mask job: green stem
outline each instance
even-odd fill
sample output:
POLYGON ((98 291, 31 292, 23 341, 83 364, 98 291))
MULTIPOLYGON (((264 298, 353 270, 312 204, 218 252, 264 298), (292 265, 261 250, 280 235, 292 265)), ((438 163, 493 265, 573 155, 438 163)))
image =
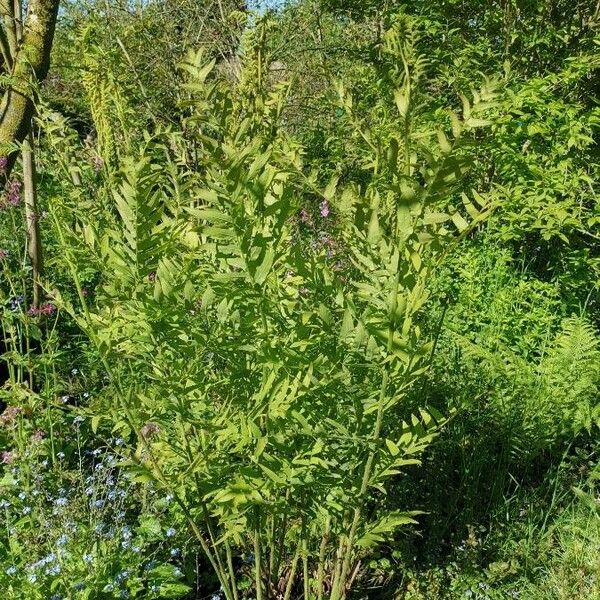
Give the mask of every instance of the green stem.
MULTIPOLYGON (((285 538, 288 522, 288 510, 286 508, 279 532, 279 538, 275 548, 276 553, 272 575, 273 576, 275 584, 279 576, 279 571, 285 547, 285 538)), ((289 499, 289 490, 286 494, 286 501, 289 499)))
POLYGON ((236 583, 235 571, 234 570, 232 552, 230 544, 227 539, 225 542, 226 555, 229 573, 230 577, 234 600, 238 600, 238 593, 236 583))
POLYGON ((299 541, 292 563, 290 572, 289 577, 287 582, 283 600, 289 600, 294 582, 298 564, 301 546, 302 541, 299 541))
POLYGON ((254 547, 255 569, 256 600, 263 600, 263 594, 261 574, 261 562, 260 533, 260 528, 258 522, 255 529, 254 538, 254 547))
POLYGON ((309 600, 310 596, 310 588, 308 558, 308 548, 306 536, 306 532, 304 532, 302 543, 302 551, 303 573, 304 600, 309 600))
POLYGON ((275 584, 273 572, 275 563, 275 517, 272 515, 268 515, 267 520, 268 542, 269 556, 268 567, 267 580, 271 585, 275 584))
MULTIPOLYGON (((339 545, 336 554, 335 562, 332 579, 332 586, 331 597, 334 597, 334 593, 336 594, 339 587, 339 582, 341 574, 344 547, 345 539, 343 534, 340 534, 339 545)), ((346 517, 344 515, 344 530, 345 528, 345 521, 346 517)))
POLYGON ((331 516, 328 515, 325 527, 325 531, 322 537, 319 552, 319 559, 316 588, 317 600, 322 600, 323 596, 323 587, 325 568, 326 551, 329 539, 331 522, 331 516))

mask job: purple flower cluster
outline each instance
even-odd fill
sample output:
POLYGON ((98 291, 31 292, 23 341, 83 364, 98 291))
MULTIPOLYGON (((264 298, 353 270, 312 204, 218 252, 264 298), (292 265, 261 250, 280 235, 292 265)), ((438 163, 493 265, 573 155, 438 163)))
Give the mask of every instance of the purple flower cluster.
POLYGON ((8 258, 9 254, 9 251, 4 249, 0 249, 0 261, 5 259, 8 258))
POLYGON ((10 451, 3 451, 0 455, 0 459, 3 464, 10 464, 15 460, 16 456, 14 452, 10 451))
POLYGON ((21 196, 21 189, 22 185, 20 181, 16 179, 12 179, 9 183, 7 193, 7 200, 8 204, 15 207, 20 204, 21 196))
POLYGON ((0 417, 0 424, 5 426, 10 424, 14 422, 18 415, 24 411, 21 407, 13 406, 8 406, 5 410, 0 417))
POLYGON ((42 430, 37 429, 39 430, 35 430, 31 436, 31 441, 35 443, 39 442, 43 440, 45 436, 45 432, 42 430))
POLYGON ((44 315, 47 316, 51 316, 55 314, 56 310, 56 306, 51 303, 43 303, 39 308, 31 307, 28 311, 29 316, 40 316, 44 315))
MULTIPOLYGON (((299 219, 301 223, 313 229, 315 225, 312 214, 305 208, 301 208, 299 215, 299 219)), ((319 212, 321 217, 325 219, 329 217, 331 213, 331 209, 328 201, 325 198, 319 205, 319 212)))

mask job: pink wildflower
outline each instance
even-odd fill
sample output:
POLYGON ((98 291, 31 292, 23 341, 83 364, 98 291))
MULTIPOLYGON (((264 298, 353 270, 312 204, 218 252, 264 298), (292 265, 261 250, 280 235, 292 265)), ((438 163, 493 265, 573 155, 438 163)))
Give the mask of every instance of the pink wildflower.
POLYGON ((39 308, 31 307, 28 311, 29 316, 42 316, 40 315, 52 316, 56 312, 56 308, 54 304, 50 303, 43 303, 39 308))
POLYGON ((9 464, 13 462, 15 460, 16 456, 14 452, 8 451, 3 451, 0 455, 0 459, 3 464, 9 464))
POLYGON ((40 313, 46 315, 50 316, 54 314, 56 311, 56 307, 54 304, 50 303, 44 303, 40 308, 40 313))
POLYGON ((3 425, 8 425, 12 423, 20 413, 24 410, 20 407, 12 406, 8 406, 5 410, 0 417, 0 423, 3 425))
POLYGON ((8 203, 13 206, 18 206, 20 202, 21 196, 20 197, 22 183, 16 179, 10 181, 8 188, 8 203))
POLYGON ((34 442, 39 442, 43 440, 45 436, 45 432, 41 430, 38 430, 34 431, 31 437, 31 441, 34 442))

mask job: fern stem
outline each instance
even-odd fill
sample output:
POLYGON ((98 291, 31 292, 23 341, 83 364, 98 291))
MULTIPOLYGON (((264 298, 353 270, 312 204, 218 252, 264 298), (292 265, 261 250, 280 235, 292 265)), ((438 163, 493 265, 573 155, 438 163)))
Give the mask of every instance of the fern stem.
POLYGON ((232 552, 231 546, 228 539, 225 542, 226 555, 228 567, 231 583, 231 587, 233 595, 233 600, 238 600, 238 594, 235 575, 235 569, 234 571, 232 552))
MULTIPOLYGON (((369 482, 374 464, 376 455, 376 451, 372 450, 369 455, 365 464, 361 486, 359 493, 359 503, 354 509, 352 522, 343 553, 343 560, 340 574, 330 596, 331 600, 339 600, 345 596, 345 584, 350 568, 354 544, 362 513, 362 506, 368 487, 369 482)), ((373 434, 373 441, 376 443, 380 436, 383 419, 385 401, 389 379, 389 375, 386 369, 383 374, 379 403, 375 427, 373 434)))
POLYGON ((329 539, 331 522, 331 516, 328 514, 326 521, 324 533, 321 540, 319 552, 319 561, 318 565, 316 586, 317 600, 322 600, 323 596, 323 588, 325 568, 326 552, 329 539))
POLYGON ((302 542, 302 551, 303 573, 304 600, 309 600, 310 596, 310 589, 308 557, 308 552, 307 535, 304 531, 302 542))
POLYGON ((255 569, 256 600, 263 600, 263 594, 261 572, 261 562, 260 533, 260 528, 258 522, 255 529, 254 538, 254 547, 255 569))
POLYGON ((283 600, 289 600, 293 586, 297 569, 302 541, 301 539, 298 543, 294 556, 291 567, 289 577, 287 582, 283 600))
POLYGON ((337 595, 337 591, 339 587, 339 580, 341 575, 342 567, 343 555, 345 542, 345 538, 343 534, 340 534, 340 537, 334 565, 331 586, 331 594, 330 598, 333 597, 334 591, 337 595))

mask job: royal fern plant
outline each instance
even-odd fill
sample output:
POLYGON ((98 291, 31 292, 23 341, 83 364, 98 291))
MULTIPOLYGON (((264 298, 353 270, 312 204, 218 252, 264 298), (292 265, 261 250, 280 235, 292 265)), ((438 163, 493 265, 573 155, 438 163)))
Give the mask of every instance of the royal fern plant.
MULTIPOLYGON (((399 122, 390 151, 373 142, 360 120, 352 117, 352 96, 340 86, 340 101, 370 153, 370 179, 364 186, 322 181, 317 165, 305 165, 302 148, 280 127, 289 84, 269 87, 267 77, 256 77, 252 91, 223 82, 200 54, 190 55, 183 66, 188 75, 183 109, 188 115, 182 131, 156 131, 122 159, 91 211, 77 210, 66 195, 52 201, 51 212, 80 297, 80 307, 56 296, 92 341, 110 382, 89 407, 95 427, 109 427, 127 441, 122 462, 141 479, 152 479, 173 495, 214 570, 227 600, 241 598, 241 579, 248 570, 235 557, 250 556, 255 598, 344 598, 359 575, 364 554, 419 518, 414 510, 386 512, 383 501, 389 481, 415 466, 445 419, 431 406, 410 412, 405 401, 429 366, 433 346, 418 326, 433 268, 486 217, 491 201, 475 192, 454 205, 448 203, 468 169, 459 149, 484 122, 483 115, 494 99, 488 86, 464 100, 463 114, 448 113, 448 128, 416 131, 419 116, 407 38, 399 27, 388 32, 386 46, 400 61, 395 98, 389 100, 399 122), (79 272, 82 255, 99 269, 100 283, 92 298, 82 292, 79 272)), ((268 68, 249 50, 243 66, 261 72, 268 68)))

